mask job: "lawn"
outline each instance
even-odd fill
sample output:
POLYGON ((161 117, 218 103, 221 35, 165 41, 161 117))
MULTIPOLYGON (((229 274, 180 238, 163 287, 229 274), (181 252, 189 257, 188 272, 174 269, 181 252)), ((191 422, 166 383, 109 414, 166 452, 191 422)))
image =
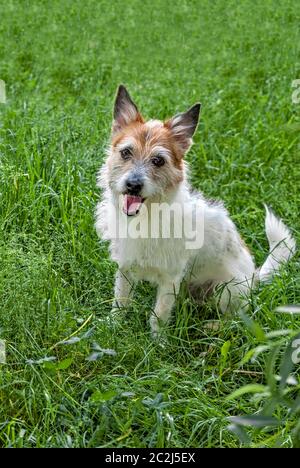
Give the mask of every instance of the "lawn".
POLYGON ((154 291, 148 284, 140 284, 134 301, 125 313, 110 315, 115 266, 109 259, 107 244, 98 240, 94 228, 94 209, 100 194, 96 187, 96 173, 103 160, 110 131, 112 102, 117 85, 124 82, 146 117, 165 118, 201 100, 202 108, 201 122, 188 158, 193 185, 208 197, 223 199, 259 266, 267 256, 263 202, 271 206, 292 229, 299 244, 300 167, 299 156, 300 103, 292 103, 292 81, 300 79, 299 30, 300 14, 299 1, 167 0, 9 1, 0 3, 0 79, 6 83, 6 104, 0 104, 0 338, 6 342, 7 363, 0 365, 0 445, 4 447, 181 447, 300 446, 299 403, 299 367, 290 365, 291 341, 300 329, 299 316, 275 312, 278 306, 300 303, 299 255, 272 282, 255 290, 250 298, 248 315, 238 315, 225 321, 210 303, 200 309, 190 298, 180 295, 169 327, 167 347, 152 341, 147 321, 154 301, 154 291), (250 426, 230 425, 229 416, 250 416, 250 426), (207 327, 211 320, 220 320, 219 330, 207 327))

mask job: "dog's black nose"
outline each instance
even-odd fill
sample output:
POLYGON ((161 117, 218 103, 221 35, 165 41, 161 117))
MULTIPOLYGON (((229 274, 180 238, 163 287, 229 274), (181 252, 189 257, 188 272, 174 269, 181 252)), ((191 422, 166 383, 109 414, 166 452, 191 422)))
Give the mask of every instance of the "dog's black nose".
POLYGON ((126 187, 128 191, 129 194, 134 195, 140 195, 140 193, 143 187, 143 182, 140 178, 136 177, 132 177, 126 180, 126 187))

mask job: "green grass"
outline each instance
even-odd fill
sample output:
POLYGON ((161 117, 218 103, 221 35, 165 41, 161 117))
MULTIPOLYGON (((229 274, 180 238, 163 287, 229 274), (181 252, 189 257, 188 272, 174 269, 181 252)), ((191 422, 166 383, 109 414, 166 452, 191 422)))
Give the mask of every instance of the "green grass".
POLYGON ((110 260, 106 243, 98 241, 93 225, 93 214, 99 194, 95 186, 95 175, 103 160, 110 129, 112 101, 117 85, 124 82, 146 117, 164 118, 200 100, 203 106, 200 126, 193 147, 188 156, 193 184, 207 196, 223 199, 259 265, 267 255, 263 202, 273 207, 292 229, 299 243, 299 127, 300 106, 292 103, 292 81, 300 77, 299 38, 299 3, 295 1, 156 0, 88 1, 1 1, 0 44, 0 78, 6 82, 7 103, 0 105, 0 337, 7 341, 7 364, 0 366, 0 445, 7 447, 239 447, 242 443, 228 428, 228 416, 264 413, 283 421, 277 428, 247 429, 252 446, 299 445, 298 413, 288 411, 289 402, 296 398, 300 387, 297 368, 292 370, 299 384, 287 388, 281 396, 272 374, 280 373, 279 362, 289 338, 271 338, 265 335, 280 329, 298 330, 297 317, 275 313, 276 306, 300 303, 299 255, 271 283, 254 291, 250 301, 249 315, 255 323, 239 316, 223 323, 217 332, 206 327, 207 321, 220 318, 210 303, 201 310, 188 298, 179 299, 168 332, 169 344, 164 348, 151 340, 147 321, 154 301, 154 290, 146 284, 139 286, 133 305, 119 316, 109 316, 115 266, 110 260), (266 394, 247 393, 232 400, 226 398, 234 391, 248 384, 268 385, 266 394), (262 344, 272 347, 275 341, 277 354, 266 350, 253 359, 246 359, 248 352, 262 344), (93 342, 116 353, 100 353, 96 361, 86 360, 93 351, 93 342), (82 338, 70 344, 57 344, 72 335, 82 338), (34 362, 46 357, 55 357, 56 361, 34 362))

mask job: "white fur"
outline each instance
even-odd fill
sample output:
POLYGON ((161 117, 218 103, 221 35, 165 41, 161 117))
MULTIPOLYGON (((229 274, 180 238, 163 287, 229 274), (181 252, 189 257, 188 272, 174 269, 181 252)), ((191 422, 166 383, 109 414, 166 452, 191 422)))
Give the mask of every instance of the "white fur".
POLYGON ((269 248, 270 252, 266 260, 258 272, 259 278, 262 281, 266 281, 272 277, 273 273, 279 269, 281 263, 287 262, 294 254, 296 250, 296 243, 289 230, 282 221, 278 218, 265 205, 266 212, 265 227, 266 233, 269 243, 269 248))
POLYGON ((148 120, 150 121, 146 122, 145 126, 150 129, 158 127, 159 128, 163 127, 163 123, 161 121, 153 119, 154 120, 148 120))
MULTIPOLYGON (((126 306, 130 299, 133 285, 140 280, 147 280, 157 285, 158 289, 155 309, 149 320, 154 337, 159 333, 159 321, 165 322, 169 319, 176 295, 184 278, 198 288, 209 286, 215 289, 221 286, 219 305, 223 312, 232 311, 243 306, 253 284, 258 278, 264 280, 270 278, 282 262, 287 261, 295 251, 295 243, 284 223, 267 210, 266 227, 271 252, 257 276, 254 262, 248 250, 241 240, 236 228, 222 204, 212 204, 205 200, 201 194, 191 194, 186 178, 183 182, 161 202, 186 204, 204 211, 204 244, 199 250, 190 250, 186 248, 186 239, 169 238, 127 239, 112 238, 108 235, 111 205, 120 211, 119 200, 109 187, 107 181, 107 173, 105 165, 101 172, 99 183, 104 190, 102 202, 98 204, 96 214, 96 230, 101 237, 110 241, 111 258, 120 266, 116 276, 115 293, 115 306, 126 306)), ((120 223, 129 221, 123 213, 120 218, 120 223)))

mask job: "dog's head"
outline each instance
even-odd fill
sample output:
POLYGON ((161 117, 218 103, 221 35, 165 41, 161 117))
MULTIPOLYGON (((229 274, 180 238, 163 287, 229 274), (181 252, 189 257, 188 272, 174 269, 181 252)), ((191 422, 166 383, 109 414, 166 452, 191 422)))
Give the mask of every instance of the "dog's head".
POLYGON ((115 101, 113 119, 111 144, 106 166, 108 183, 114 194, 123 196, 123 210, 129 216, 136 215, 144 201, 161 199, 167 192, 174 189, 184 178, 184 170, 183 157, 191 145, 193 135, 197 127, 201 105, 197 103, 187 111, 163 122, 156 120, 145 121, 130 96, 125 87, 121 85, 118 89, 115 101))

